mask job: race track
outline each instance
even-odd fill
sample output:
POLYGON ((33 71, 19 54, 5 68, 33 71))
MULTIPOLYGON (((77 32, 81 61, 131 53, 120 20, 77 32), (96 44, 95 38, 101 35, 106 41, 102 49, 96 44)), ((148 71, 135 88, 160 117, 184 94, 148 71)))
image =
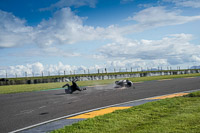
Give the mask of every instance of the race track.
POLYGON ((0 94, 0 131, 3 133, 9 132, 35 124, 49 120, 64 116, 83 111, 96 108, 110 105, 124 102, 156 96, 184 91, 200 89, 200 77, 193 78, 188 78, 168 80, 155 81, 151 81, 140 83, 135 83, 136 89, 119 89, 113 88, 113 85, 93 87, 88 87, 86 91, 78 92, 71 94, 65 94, 63 89, 59 90, 55 90, 32 92, 27 93, 9 94, 0 94))

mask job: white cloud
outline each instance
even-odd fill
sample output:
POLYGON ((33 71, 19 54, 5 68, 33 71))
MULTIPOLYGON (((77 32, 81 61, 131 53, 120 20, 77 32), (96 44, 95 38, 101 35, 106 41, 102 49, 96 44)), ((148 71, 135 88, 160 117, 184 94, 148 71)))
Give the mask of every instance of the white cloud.
POLYGON ((18 45, 22 45, 26 43, 29 44, 29 41, 32 35, 31 34, 33 30, 33 28, 29 26, 25 26, 25 20, 23 20, 15 16, 11 13, 10 13, 0 10, 0 47, 12 47, 18 45))
POLYGON ((176 4, 176 6, 190 7, 195 8, 200 8, 200 1, 198 0, 162 0, 165 2, 171 2, 175 4, 176 4))
POLYGON ((95 28, 91 26, 84 25, 82 21, 86 18, 82 18, 76 15, 72 12, 70 8, 62 8, 62 9, 54 13, 53 17, 47 20, 44 20, 39 24, 35 27, 30 27, 26 26, 25 21, 21 20, 21 19, 14 16, 13 14, 4 12, 0 12, 0 14, 6 16, 0 24, 1 31, 0 31, 2 35, 1 38, 1 43, 0 47, 11 47, 16 46, 20 44, 21 45, 31 44, 39 46, 43 48, 52 47, 56 45, 61 45, 72 44, 84 41, 88 41, 104 39, 110 39, 119 40, 123 38, 118 32, 116 27, 112 25, 106 28, 98 27, 95 28), (7 20, 9 25, 5 28, 4 28, 7 24, 7 20), (12 44, 10 42, 13 40, 12 44))
MULTIPOLYGON (((143 10, 139 12, 132 17, 129 17, 130 20, 133 20, 139 23, 122 27, 112 25, 106 28, 98 27, 95 28, 91 26, 84 25, 83 22, 85 18, 81 18, 73 13, 70 8, 64 8, 56 12, 53 17, 48 20, 44 20, 39 24, 35 27, 26 26, 25 20, 20 19, 13 15, 13 14, 1 11, 0 14, 4 19, 0 22, 0 47, 15 47, 13 46, 32 44, 40 47, 40 49, 36 48, 36 50, 27 54, 29 55, 34 54, 41 56, 62 56, 66 57, 77 56, 81 56, 81 54, 66 49, 62 49, 57 45, 65 45, 77 43, 85 41, 100 40, 110 39, 113 42, 101 48, 100 51, 101 54, 94 55, 94 57, 103 60, 105 56, 108 58, 115 58, 115 60, 108 60, 111 61, 115 61, 123 59, 128 59, 133 62, 137 62, 141 66, 146 66, 141 62, 155 62, 154 64, 158 63, 162 60, 164 60, 163 64, 169 63, 170 64, 180 64, 186 62, 199 61, 200 57, 197 53, 198 46, 193 45, 189 43, 191 35, 185 34, 180 34, 174 35, 170 37, 169 36, 157 41, 151 40, 143 40, 137 41, 129 40, 123 36, 129 34, 136 32, 140 32, 148 29, 162 26, 173 25, 181 24, 200 19, 200 16, 181 16, 179 12, 166 10, 164 7, 152 7, 143 10)), ((122 64, 128 65, 130 63, 123 62, 122 64)), ((50 67, 52 72, 54 67, 50 67)), ((98 66, 100 67, 106 67, 105 66, 98 66)))
POLYGON ((72 6, 76 8, 83 6, 88 6, 94 8, 95 8, 96 4, 97 4, 97 0, 59 0, 57 3, 53 4, 49 7, 45 8, 41 8, 40 11, 51 10, 56 8, 60 9, 59 8, 69 7, 73 7, 72 6))
POLYGON ((44 67, 42 63, 38 62, 31 64, 27 64, 27 66, 29 69, 29 74, 30 72, 31 71, 39 74, 43 71, 44 71, 44 67), (31 70, 30 70, 30 69, 31 69, 31 70))
POLYGON ((20 65, 12 66, 8 66, 6 69, 4 66, 4 69, 0 69, 0 77, 5 77, 7 72, 7 76, 9 77, 13 77, 17 76, 20 77, 24 76, 23 77, 27 75, 28 76, 32 75, 32 73, 33 71, 35 75, 40 75, 41 77, 41 72, 44 71, 44 67, 42 63, 38 62, 36 62, 32 64, 20 65))
POLYGON ((43 48, 51 47, 55 47, 57 45, 62 45, 78 43, 83 41, 102 40, 109 39, 115 42, 120 42, 126 40, 123 36, 129 34, 136 32, 140 32, 148 29, 163 26, 174 25, 186 23, 191 21, 200 20, 200 16, 181 16, 180 12, 174 11, 168 11, 163 7, 152 7, 143 10, 139 12, 132 17, 129 17, 129 20, 133 20, 138 22, 138 24, 134 24, 126 26, 121 27, 112 25, 106 28, 100 27, 95 27, 84 25, 83 22, 85 18, 81 18, 73 13, 70 8, 64 8, 54 13, 53 17, 47 20, 44 20, 39 24, 35 27, 27 26, 26 25, 25 21, 13 15, 13 14, 2 11, 0 11, 1 18, 4 18, 0 22, 0 47, 14 47, 14 46, 30 44, 39 46, 43 48))
POLYGON ((23 65, 10 66, 6 67, 7 66, 2 67, 1 65, 0 70, 0 77, 6 77, 6 73, 8 77, 16 77, 14 76, 22 77, 26 76, 26 75, 30 77, 31 76, 42 76, 42 72, 43 74, 43 76, 54 75, 64 75, 64 71, 66 75, 73 74, 74 74, 74 71, 77 74, 83 74, 85 70, 86 74, 87 73, 89 68, 90 73, 97 73, 97 70, 100 69, 104 69, 105 67, 103 64, 102 66, 96 65, 88 67, 82 66, 73 66, 66 64, 66 65, 61 62, 58 62, 58 64, 55 64, 45 65, 40 62, 35 62, 35 63, 23 65))
POLYGON ((83 19, 85 19, 78 16, 77 16, 72 12, 70 8, 64 8, 54 13, 53 17, 48 20, 45 20, 40 23, 35 29, 35 37, 34 42, 35 42, 40 45, 45 46, 57 45, 64 44, 72 44, 78 42, 92 40, 99 38, 98 35, 100 33, 105 30, 102 28, 97 28, 95 29, 94 27, 90 26, 83 25, 83 19))
POLYGON ((22 77, 26 76, 25 73, 27 73, 27 76, 42 76, 42 72, 46 77, 49 73, 52 75, 58 75, 59 72, 62 72, 63 75, 65 69, 66 70, 71 70, 75 67, 73 67, 69 65, 63 65, 60 61, 58 64, 54 65, 43 65, 43 64, 39 62, 35 62, 35 63, 23 65, 11 66, 7 67, 6 69, 4 68, 5 69, 0 69, 0 75, 1 77, 5 77, 7 71, 8 78, 9 77, 15 77, 17 75, 18 77, 22 77))
MULTIPOLYGON (((173 25, 177 25, 186 23, 197 20, 200 20, 200 16, 184 16, 180 15, 181 11, 179 10, 170 11, 165 9, 165 7, 161 7, 162 6, 158 7, 153 7, 147 8, 137 13, 133 16, 127 18, 127 20, 135 21, 139 23, 137 24, 125 27, 121 30, 124 30, 124 32, 127 32, 129 28, 130 29, 132 30, 135 29, 135 32, 142 31, 146 30, 147 29, 159 27, 173 25)), ((130 30, 129 32, 131 32, 130 30)))
POLYGON ((129 60, 134 63, 139 60, 139 61, 148 62, 151 64, 152 61, 156 62, 162 60, 164 64, 174 65, 187 63, 198 62, 200 57, 199 51, 200 49, 200 45, 196 45, 189 43, 192 39, 192 35, 190 34, 175 34, 162 38, 164 39, 158 40, 149 40, 131 41, 123 43, 112 43, 105 45, 99 50, 102 56, 106 57, 105 58, 114 60, 118 59, 125 60, 129 60))
POLYGON ((150 60, 134 59, 128 59, 124 60, 120 59, 122 60, 114 60, 114 61, 112 60, 108 61, 106 66, 111 72, 115 67, 116 71, 119 71, 121 68, 121 71, 126 71, 127 68, 129 72, 130 72, 132 67, 132 71, 138 71, 142 70, 140 69, 145 70, 153 68, 161 67, 161 66, 166 69, 167 65, 168 67, 169 65, 166 59, 162 59, 150 60))

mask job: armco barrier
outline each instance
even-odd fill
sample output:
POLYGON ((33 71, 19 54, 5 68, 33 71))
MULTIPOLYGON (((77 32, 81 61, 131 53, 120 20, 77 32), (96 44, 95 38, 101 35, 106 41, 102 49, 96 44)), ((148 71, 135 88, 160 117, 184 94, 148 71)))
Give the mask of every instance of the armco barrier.
POLYGON ((33 84, 44 83, 61 82, 71 81, 75 79, 76 78, 80 80, 81 81, 94 80, 98 80, 115 79, 123 78, 138 77, 144 77, 153 76, 170 75, 176 75, 185 74, 200 73, 200 70, 198 69, 194 69, 192 70, 187 70, 171 71, 167 71, 149 72, 136 73, 122 74, 116 74, 116 73, 112 75, 112 74, 107 75, 103 75, 97 76, 99 75, 93 76, 76 76, 71 77, 49 78, 45 78, 45 77, 37 79, 29 79, 17 80, 11 79, 13 80, 5 79, 6 78, 1 79, 0 84, 0 86, 6 85, 10 85, 27 84, 33 84))

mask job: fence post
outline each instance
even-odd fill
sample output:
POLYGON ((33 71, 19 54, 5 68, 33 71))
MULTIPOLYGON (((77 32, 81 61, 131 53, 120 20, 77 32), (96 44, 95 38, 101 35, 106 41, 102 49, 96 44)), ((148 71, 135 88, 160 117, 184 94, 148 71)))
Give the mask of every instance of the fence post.
POLYGON ((15 72, 15 76, 17 79, 17 74, 15 72))
POLYGON ((88 70, 88 74, 90 74, 89 68, 88 70))
POLYGON ((27 77, 27 72, 25 72, 25 77, 27 77))
POLYGON ((66 75, 65 72, 64 70, 64 75, 66 75))
POLYGON ((42 78, 43 76, 43 70, 42 72, 42 78))
POLYGON ((7 71, 6 72, 6 78, 8 78, 7 71))

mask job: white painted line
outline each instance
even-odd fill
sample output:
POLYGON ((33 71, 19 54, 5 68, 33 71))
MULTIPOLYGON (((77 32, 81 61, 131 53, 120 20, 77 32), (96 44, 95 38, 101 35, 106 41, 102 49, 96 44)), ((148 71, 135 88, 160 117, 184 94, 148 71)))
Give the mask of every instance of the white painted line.
POLYGON ((54 119, 47 121, 43 122, 33 125, 20 129, 14 131, 8 132, 10 133, 14 133, 18 132, 32 128, 42 125, 52 122, 63 119, 71 117, 82 114, 98 110, 110 107, 117 106, 124 104, 127 104, 132 102, 137 101, 145 100, 147 98, 143 99, 142 99, 131 101, 126 102, 118 104, 111 105, 98 108, 93 109, 80 112, 65 116, 54 119))
MULTIPOLYGON (((11 133, 15 133, 25 130, 36 127, 42 125, 52 122, 63 119, 71 117, 82 114, 98 110, 110 107, 123 105, 124 104, 128 104, 134 102, 145 100, 149 100, 147 99, 157 97, 159 96, 156 96, 152 97, 146 98, 130 101, 126 102, 112 105, 102 107, 93 109, 80 112, 65 116, 54 119, 47 121, 43 122, 33 125, 20 129, 14 131, 8 132, 11 133)), ((187 93, 196 91, 200 91, 200 89, 198 89, 196 90, 187 91, 172 93, 172 94, 183 93, 187 93)), ((162 96, 171 95, 169 94, 165 94, 167 95, 160 95, 162 96)))

